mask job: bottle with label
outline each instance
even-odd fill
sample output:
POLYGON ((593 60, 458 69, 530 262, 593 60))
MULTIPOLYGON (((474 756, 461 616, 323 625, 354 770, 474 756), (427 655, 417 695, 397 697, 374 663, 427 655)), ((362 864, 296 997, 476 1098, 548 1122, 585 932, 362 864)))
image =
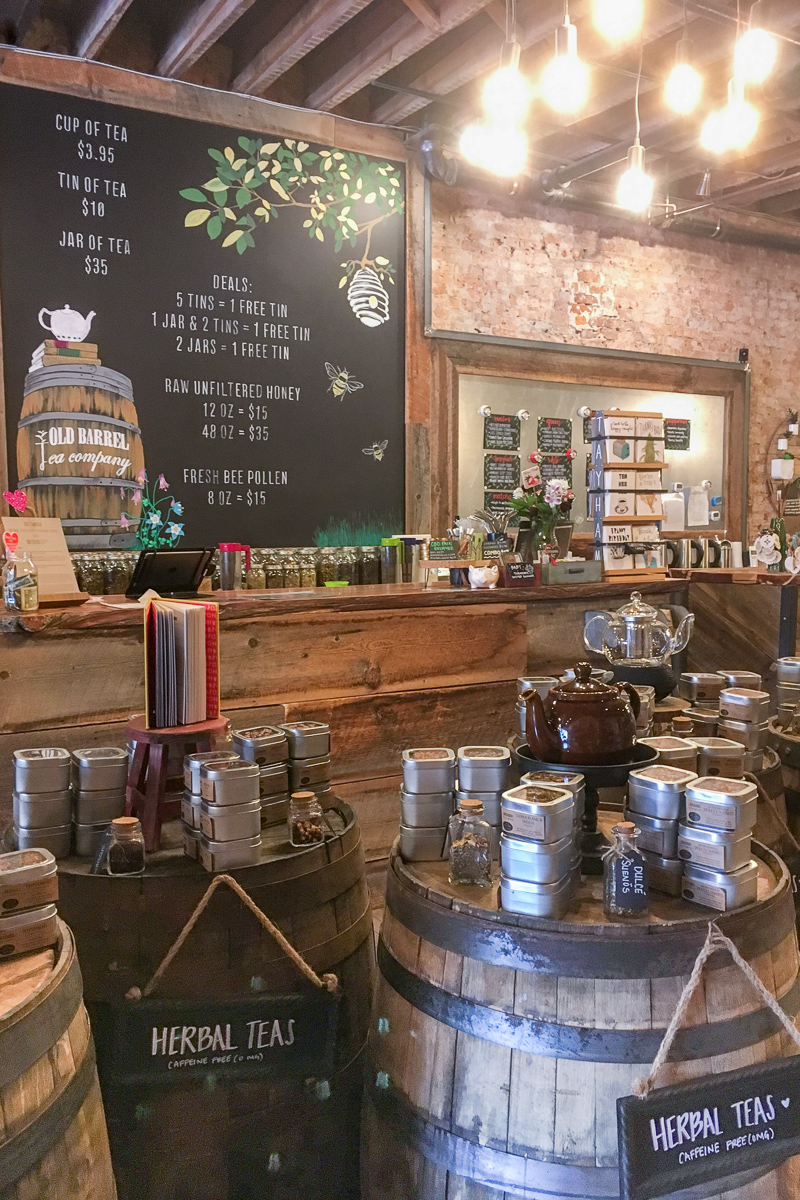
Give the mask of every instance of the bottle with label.
POLYGON ((476 799, 467 798, 459 801, 459 809, 449 820, 450 845, 449 856, 449 879, 451 884, 486 887, 491 886, 491 828, 484 818, 484 808, 482 802, 476 799))
POLYGON ((39 608, 38 575, 35 565, 26 552, 18 548, 18 535, 5 533, 4 538, 6 557, 2 574, 4 605, 7 611, 27 613, 35 611, 39 608))
POLYGON ((604 911, 606 916, 613 920, 635 919, 644 916, 648 910, 648 896, 645 858, 636 845, 640 832, 633 822, 623 821, 614 826, 611 831, 615 841, 604 857, 604 911))

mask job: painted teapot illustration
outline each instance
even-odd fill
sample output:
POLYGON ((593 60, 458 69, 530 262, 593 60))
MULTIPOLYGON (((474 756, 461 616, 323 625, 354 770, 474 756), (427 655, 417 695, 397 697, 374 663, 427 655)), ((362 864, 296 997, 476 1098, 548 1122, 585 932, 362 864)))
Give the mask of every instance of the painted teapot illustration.
POLYGON ((56 340, 81 342, 86 338, 90 330, 93 318, 96 314, 93 309, 85 318, 76 310, 70 309, 69 305, 65 305, 62 309, 54 310, 41 309, 38 315, 39 323, 52 334, 56 340), (49 318, 49 322, 45 320, 45 316, 49 318))

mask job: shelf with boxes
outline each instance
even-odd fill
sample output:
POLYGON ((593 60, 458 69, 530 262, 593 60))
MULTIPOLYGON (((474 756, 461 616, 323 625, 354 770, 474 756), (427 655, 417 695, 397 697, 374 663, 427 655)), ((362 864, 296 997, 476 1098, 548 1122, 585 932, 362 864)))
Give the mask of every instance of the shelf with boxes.
POLYGON ((665 548, 661 541, 661 522, 663 518, 662 470, 665 465, 664 417, 658 413, 608 412, 597 411, 591 418, 591 450, 589 468, 588 514, 594 525, 595 558, 602 560, 605 574, 611 576, 646 570, 664 572, 666 565, 665 548))

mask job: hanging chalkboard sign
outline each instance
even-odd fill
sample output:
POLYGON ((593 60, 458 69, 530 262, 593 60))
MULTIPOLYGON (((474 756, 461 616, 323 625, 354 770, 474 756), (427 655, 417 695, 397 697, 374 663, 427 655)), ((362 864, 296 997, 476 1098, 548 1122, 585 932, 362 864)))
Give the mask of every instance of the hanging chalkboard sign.
POLYGON ((179 505, 168 519, 190 545, 234 540, 259 546, 313 544, 316 531, 335 527, 336 542, 376 542, 402 525, 404 464, 404 168, 397 163, 332 147, 4 83, 0 89, 0 281, 10 486, 25 488, 38 515, 60 516, 72 544, 107 545, 139 520, 137 476, 143 465, 159 500, 173 495, 179 505), (59 397, 71 395, 68 413, 59 397))
POLYGON ((691 423, 690 419, 664 418, 665 450, 687 451, 690 449, 691 423))
POLYGON ((117 1086, 148 1084, 176 1085, 213 1078, 223 1080, 271 1077, 304 1077, 324 1074, 333 1067, 340 995, 321 989, 302 994, 259 996, 231 1002, 152 999, 114 1004, 107 1076, 117 1086))
POLYGON ((592 419, 591 415, 583 418, 583 441, 587 444, 592 441, 592 429, 591 427, 592 419))
POLYGON ((572 461, 564 455, 553 455, 551 456, 543 457, 539 465, 541 478, 543 484, 552 479, 566 479, 570 487, 572 486, 572 461))
POLYGON ((539 417, 537 421, 537 446, 542 452, 553 455, 562 455, 571 447, 572 435, 572 423, 570 419, 553 417, 539 417))
POLYGON ((492 515, 503 516, 512 511, 510 503, 511 495, 510 491, 485 491, 483 509, 488 513, 492 515))
POLYGON ((512 491, 520 485, 520 460, 518 455, 488 454, 484 456, 484 488, 512 491))
POLYGON ((484 434, 483 449, 488 450, 495 450, 516 451, 520 450, 520 417, 503 414, 497 414, 484 418, 484 434))
POLYGON ((746 1173, 775 1166, 800 1152, 800 1057, 790 1057, 651 1091, 645 1099, 632 1096, 617 1099, 620 1185, 621 1200, 651 1200, 700 1185, 715 1183, 714 1194, 735 1189, 737 1176, 745 1183, 746 1173))

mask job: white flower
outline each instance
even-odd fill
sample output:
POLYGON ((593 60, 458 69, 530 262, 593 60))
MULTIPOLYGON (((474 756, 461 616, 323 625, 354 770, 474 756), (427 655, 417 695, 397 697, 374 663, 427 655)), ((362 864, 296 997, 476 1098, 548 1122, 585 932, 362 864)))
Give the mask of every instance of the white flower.
POLYGON ((521 487, 517 487, 512 493, 512 497, 516 499, 520 499, 524 497, 524 491, 521 487))
POLYGON ((767 565, 773 565, 779 562, 781 557, 780 548, 780 540, 777 535, 769 531, 765 531, 756 538, 754 542, 754 547, 757 559, 761 562, 767 565))
POLYGON ((162 522, 160 514, 157 512, 151 512, 148 519, 153 526, 160 526, 162 522))

